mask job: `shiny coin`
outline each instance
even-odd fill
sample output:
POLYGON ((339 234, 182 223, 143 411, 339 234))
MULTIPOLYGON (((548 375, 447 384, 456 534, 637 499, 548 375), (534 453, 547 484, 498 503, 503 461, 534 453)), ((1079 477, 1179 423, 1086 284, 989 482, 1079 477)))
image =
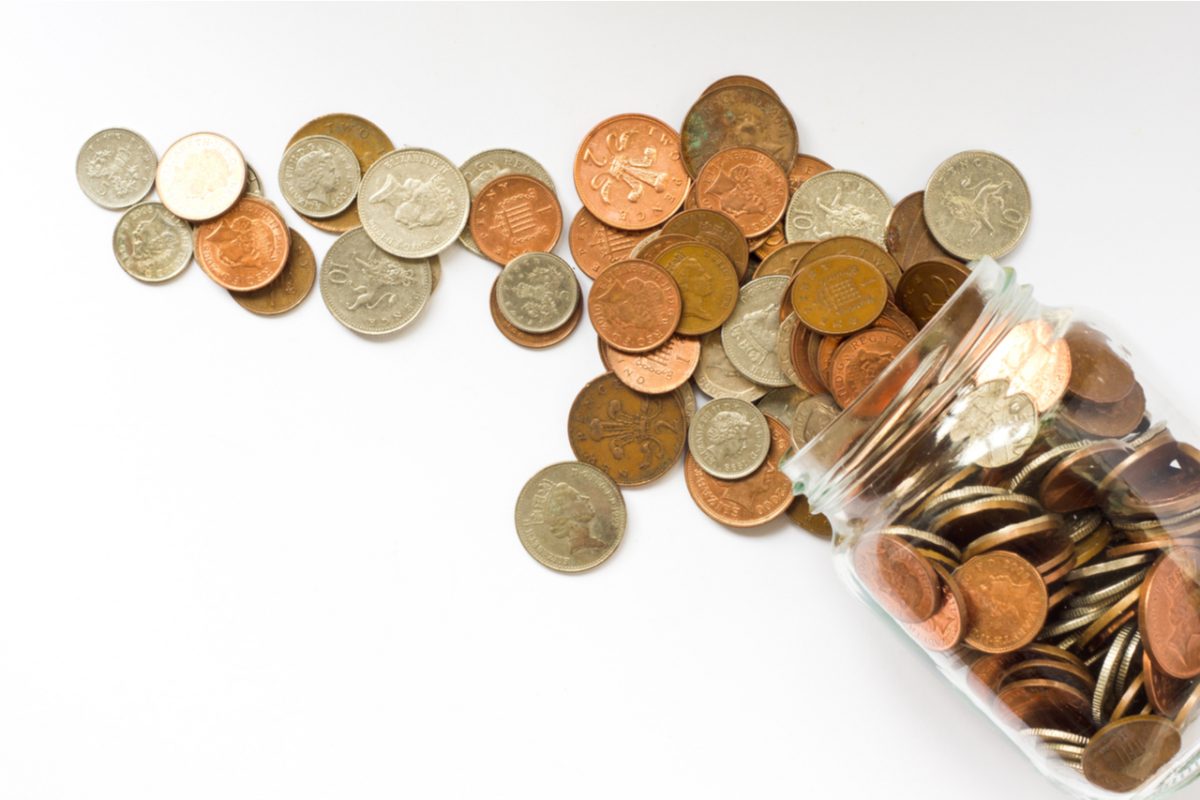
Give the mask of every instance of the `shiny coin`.
POLYGON ((130 275, 139 280, 152 283, 166 281, 182 272, 193 259, 192 228, 160 203, 149 202, 137 205, 126 211, 119 220, 113 235, 113 251, 120 266, 130 275))
POLYGON ((764 524, 784 513, 792 502, 792 483, 777 467, 790 447, 790 438, 786 428, 774 419, 767 419, 771 434, 771 447, 761 466, 747 477, 732 481, 715 478, 702 469, 689 451, 685 460, 685 478, 689 493, 699 508, 708 516, 719 523, 736 528, 752 527, 764 524))
POLYGON ((893 208, 885 193, 869 179, 856 173, 840 170, 819 173, 808 179, 796 190, 787 209, 785 230, 788 241, 815 241, 836 236, 856 236, 884 246, 887 220, 893 208))
POLYGON ((715 247, 699 242, 684 242, 670 246, 656 256, 653 260, 669 273, 679 287, 682 303, 681 317, 677 327, 678 333, 686 335, 700 335, 716 329, 726 321, 734 310, 739 296, 738 276, 727 257, 715 247))
POLYGON ((76 166, 76 177, 81 188, 91 201, 107 209, 121 209, 130 207, 145 197, 154 185, 157 160, 153 149, 147 141, 137 133, 124 129, 114 128, 100 131, 87 140, 78 154, 76 166))
POLYGON ((1014 651, 1034 640, 1045 622, 1048 607, 1046 587, 1039 573, 1028 561, 1013 553, 998 551, 975 556, 953 573, 964 596, 969 624, 965 639, 967 646, 986 653, 1000 653, 1014 651))
POLYGON ((700 360, 701 347, 699 339, 676 334, 660 347, 643 353, 626 353, 601 342, 602 358, 605 364, 624 384, 637 391, 649 394, 662 394, 674 391, 683 386, 693 374, 700 360))
POLYGON ((503 266, 524 253, 552 251, 560 236, 562 227, 562 212, 552 189, 535 178, 522 175, 506 175, 495 179, 482 187, 472 202, 469 228, 474 242, 483 255, 503 266))
POLYGON ((688 449, 701 468, 710 475, 725 480, 736 480, 752 473, 762 464, 770 447, 770 432, 766 417, 753 405, 743 400, 727 398, 711 401, 700 408, 688 430, 688 449))
POLYGON ((1146 782, 1181 749, 1181 738, 1177 727, 1168 720, 1156 716, 1140 715, 1112 722, 1093 735, 1084 752, 1082 760, 1083 771, 1088 780, 1097 786, 1113 792, 1131 792, 1146 782))
POLYGON ((592 466, 577 462, 564 462, 547 467, 536 474, 525 484, 516 503, 515 524, 521 543, 533 558, 549 568, 563 572, 577 572, 593 568, 611 556, 621 542, 626 525, 626 509, 619 489, 606 474, 592 466))
POLYGON ((745 237, 735 222, 727 215, 715 210, 696 208, 679 213, 666 222, 661 231, 665 234, 676 234, 686 236, 716 248, 726 256, 736 271, 739 281, 743 279, 747 270, 749 255, 749 250, 745 237))
POLYGON ((687 113, 682 126, 683 158, 690 175, 697 176, 708 160, 721 150, 734 147, 754 147, 768 154, 786 174, 797 154, 797 136, 795 123, 790 113, 774 94, 749 85, 729 85, 709 92, 700 98, 687 113))
POLYGON ((751 381, 735 368, 729 360, 724 348, 720 331, 714 331, 702 337, 700 360, 694 375, 695 382, 700 389, 711 398, 732 397, 753 402, 767 393, 767 388, 751 381))
POLYGON ((573 220, 569 232, 569 246, 577 266, 590 278, 595 279, 603 269, 611 265, 633 257, 632 252, 635 246, 643 238, 641 232, 629 232, 604 224, 585 208, 581 208, 573 220))
POLYGON ((1000 259, 1016 246, 1029 223, 1030 197, 1024 179, 1013 165, 998 155, 982 151, 968 151, 954 155, 939 165, 929 180, 924 197, 924 213, 930 232, 942 247, 962 259, 972 261, 987 256, 1000 259))
MULTIPOLYGON (((325 135, 336 139, 350 148, 355 154, 361 175, 365 173, 378 159, 394 149, 392 142, 378 126, 368 120, 352 114, 336 113, 316 118, 308 122, 295 133, 289 142, 289 146, 306 137, 314 135, 325 135)), ((332 217, 322 219, 305 217, 306 221, 321 230, 334 233, 343 233, 361 225, 357 206, 353 203, 342 212, 332 217)))
POLYGON ((287 260, 281 273, 263 288, 246 292, 230 292, 234 300, 248 310, 261 315, 274 315, 283 313, 294 308, 307 297, 315 282, 317 271, 315 255, 305 239, 293 229, 289 229, 289 247, 287 260))
POLYGON ((789 386, 791 382, 783 372, 776 354, 776 345, 780 324, 779 311, 789 279, 781 276, 769 276, 751 281, 741 288, 735 309, 721 330, 724 349, 731 363, 748 378, 758 384, 771 387, 789 386))
POLYGON ((437 254, 456 241, 467 221, 470 205, 467 182, 454 164, 436 152, 419 148, 407 148, 394 151, 380 158, 363 176, 357 199, 357 207, 366 233, 382 250, 402 258, 418 259, 437 254))
MULTIPOLYGON (((480 191, 486 184, 497 178, 510 175, 522 175, 535 178, 547 187, 551 193, 555 192, 554 182, 549 174, 541 164, 531 157, 519 151, 507 149, 493 149, 476 154, 461 165, 460 171, 468 183, 471 201, 474 202, 480 191)), ((468 225, 460 236, 460 243, 469 250, 477 255, 483 255, 476 243, 468 225)), ((533 248, 547 251, 552 248, 533 248)), ((581 263, 580 268, 587 271, 581 263)))
MULTIPOLYGON (((574 311, 578 301, 579 289, 573 270, 565 261, 552 253, 530 252, 516 257, 505 266, 497 283, 497 299, 500 312, 515 326, 528 333, 545 333, 556 329, 565 323, 574 311)), ((487 247, 485 240, 478 240, 483 247, 487 247)))
POLYGON ((337 139, 327 136, 309 136, 296 141, 287 148, 280 165, 278 178, 281 192, 290 206, 300 214, 313 218, 325 218, 334 216, 343 211, 354 202, 361 176, 357 159, 351 149, 337 139))
POLYGON ((906 628, 916 641, 927 649, 936 652, 944 652, 953 649, 961 643, 966 630, 965 601, 953 576, 939 564, 931 564, 939 578, 941 598, 937 611, 923 622, 907 625, 906 628))
POLYGON ((1178 547, 1166 553, 1147 575, 1140 599, 1138 619, 1143 641, 1156 666, 1169 676, 1181 679, 1190 679, 1200 676, 1200 550, 1193 547, 1178 547))
POLYGON ((888 287, 883 275, 871 264, 861 259, 840 255, 827 257, 802 266, 791 286, 790 301, 802 323, 817 332, 832 335, 853 333, 867 327, 881 315, 888 302, 888 287))
POLYGON ((782 216, 788 203, 788 182, 784 170, 765 152, 752 148, 732 147, 718 152, 710 158, 696 176, 696 195, 698 208, 720 211, 733 220, 745 237, 754 237, 767 233, 782 216))
POLYGON ((588 296, 588 314, 597 333, 609 345, 628 352, 645 352, 664 344, 676 330, 682 311, 682 298, 677 284, 663 268, 648 262, 630 260, 607 267, 595 280, 588 296))
POLYGON ((1038 430, 1038 416, 1032 400, 1024 393, 1010 394, 1007 381, 997 380, 979 385, 969 395, 952 405, 947 413, 953 424, 949 434, 952 442, 963 443, 962 460, 988 468, 994 468, 1013 463, 1023 456, 1036 439, 1038 430))
POLYGON ((197 226, 195 230, 195 253, 197 262, 209 277, 223 287, 233 291, 251 291, 267 285, 281 273, 286 263, 290 247, 289 230, 275 206, 268 201, 244 195, 232 208, 221 216, 197 226))
POLYGON ((319 277, 322 296, 331 314, 347 328, 365 335, 381 335, 398 331, 413 321, 424 307, 432 292, 432 268, 428 259, 412 260, 398 258, 378 247, 360 227, 341 235, 330 247, 322 263, 319 277))
POLYGON ((165 206, 182 219, 190 221, 200 221, 212 219, 230 210, 243 193, 246 182, 246 164, 240 151, 229 139, 214 133, 196 133, 184 137, 171 145, 164 154, 157 167, 156 184, 159 196, 165 206))

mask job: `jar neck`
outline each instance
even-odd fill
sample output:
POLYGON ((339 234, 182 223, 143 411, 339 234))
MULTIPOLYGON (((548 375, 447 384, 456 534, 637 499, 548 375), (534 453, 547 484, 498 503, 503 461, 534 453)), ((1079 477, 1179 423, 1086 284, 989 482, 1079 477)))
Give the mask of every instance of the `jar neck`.
POLYGON ((1038 306, 1028 286, 1018 286, 1014 271, 988 258, 973 264, 970 276, 871 386, 828 427, 781 466, 793 483, 793 492, 806 495, 813 510, 829 517, 841 541, 884 526, 970 464, 963 456, 968 443, 951 436, 943 417, 950 404, 972 387, 976 371, 996 346, 1017 324, 1035 318, 1048 319, 1058 330, 1066 326, 1066 316, 1038 306))

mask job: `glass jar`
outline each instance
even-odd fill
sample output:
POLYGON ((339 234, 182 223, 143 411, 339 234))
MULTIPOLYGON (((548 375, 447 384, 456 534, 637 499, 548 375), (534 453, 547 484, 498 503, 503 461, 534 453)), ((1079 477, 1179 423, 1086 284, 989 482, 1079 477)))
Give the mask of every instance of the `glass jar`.
POLYGON ((836 565, 855 591, 896 623, 933 659, 939 671, 1004 731, 1050 779, 1077 797, 1153 797, 1182 786, 1200 774, 1200 687, 1200 454, 1178 416, 1144 383, 1143 367, 1098 324, 1069 310, 1040 306, 1012 271, 986 258, 922 331, 857 401, 782 466, 798 493, 833 523, 836 565))

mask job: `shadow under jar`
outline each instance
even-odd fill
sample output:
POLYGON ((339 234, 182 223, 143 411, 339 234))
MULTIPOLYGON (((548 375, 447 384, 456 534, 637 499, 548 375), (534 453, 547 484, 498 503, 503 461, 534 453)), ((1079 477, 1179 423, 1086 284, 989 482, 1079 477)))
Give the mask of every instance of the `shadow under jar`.
POLYGON ((891 618, 933 659, 942 673, 1016 743, 1042 772, 1074 796, 1150 798, 1185 785, 1200 772, 1200 458, 1189 428, 1144 381, 1149 375, 1099 323, 1072 311, 1041 306, 1008 269, 988 259, 975 264, 969 279, 877 380, 821 434, 782 464, 795 489, 833 523, 836 564, 855 591, 891 618))

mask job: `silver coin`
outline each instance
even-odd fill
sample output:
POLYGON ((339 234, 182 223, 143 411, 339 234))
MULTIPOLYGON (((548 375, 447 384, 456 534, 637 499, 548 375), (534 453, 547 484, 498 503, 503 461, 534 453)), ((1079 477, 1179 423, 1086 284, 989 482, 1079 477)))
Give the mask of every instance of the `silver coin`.
POLYGON ((735 480, 753 473, 765 460, 771 444, 770 429, 764 414, 748 401, 731 398, 713 400, 699 408, 692 423, 688 428, 688 450, 701 468, 714 477, 726 480, 735 480))
POLYGON ((153 283, 169 280, 179 274, 191 262, 193 253, 192 229, 189 224, 172 213, 162 203, 146 202, 135 206, 126 211, 119 220, 113 234, 113 250, 117 261, 128 274, 141 281, 153 283))
POLYGON ((304 216, 320 219, 337 215, 353 203, 358 190, 361 174, 357 157, 347 145, 330 136, 315 135, 301 138, 288 147, 281 162, 278 176, 281 193, 292 208, 304 216))
POLYGON ((231 208, 244 192, 247 174, 245 161, 240 151, 229 139, 215 133, 195 133, 182 138, 169 147, 158 164, 156 183, 159 196, 164 205, 182 219, 195 222, 215 218, 231 208))
POLYGON ((864 176, 850 171, 832 170, 809 177, 795 192, 789 204, 785 218, 785 234, 788 242, 815 241, 837 236, 854 236, 869 240, 884 248, 887 222, 892 210, 891 203, 881 188, 864 176))
POLYGON ((327 307, 336 319, 351 330, 368 335, 383 335, 399 330, 415 319, 427 302, 432 292, 432 268, 429 259, 412 260, 399 258, 379 248, 366 234, 362 228, 355 228, 340 236, 330 247, 321 265, 320 276, 321 293, 327 307))
POLYGON ((795 313, 789 313, 780 326, 776 340, 776 357, 782 372, 789 382, 797 387, 801 387, 801 380, 791 358, 791 344, 795 331, 800 325, 799 319, 795 313))
MULTIPOLYGON (((545 184, 552 192, 556 191, 552 178, 542 165, 531 157, 519 151, 508 149, 493 149, 476 154, 463 163, 459 169, 468 183, 470 198, 473 202, 482 188, 490 181, 506 175, 515 174, 533 177, 545 184)), ((483 255, 474 240, 468 226, 464 228, 458 239, 461 244, 476 255, 483 255)))
POLYGON ((777 344, 781 322, 779 314, 784 293, 791 279, 786 276, 767 276, 753 280, 741 287, 737 303, 732 313, 721 329, 723 346, 728 357, 735 368, 753 382, 770 387, 779 387, 792 385, 779 363, 777 344))
POLYGON ((1032 398, 1021 392, 1011 394, 1008 380, 998 379, 981 384, 968 394, 951 405, 947 412, 950 441, 956 444, 963 443, 962 459, 964 463, 973 463, 986 468, 996 468, 1016 462, 1032 445, 1037 436, 1039 419, 1032 398))
POLYGON ((121 209, 130 207, 145 197, 154 185, 157 158, 150 144, 139 134, 125 129, 114 128, 103 130, 95 134, 84 143, 77 157, 76 172, 78 183, 90 200, 107 209, 121 209))
POLYGON ((619 545, 626 527, 626 508, 618 486, 601 469, 579 462, 563 462, 543 468, 527 482, 520 493, 515 508, 515 525, 520 541, 530 555, 543 565, 560 572, 578 572, 592 568, 609 558, 619 545))
POLYGON ((701 353, 699 362, 692 377, 699 389, 712 398, 732 397, 752 402, 765 395, 768 389, 749 380, 732 365, 725 351, 720 330, 716 330, 704 335, 701 340, 701 353))
POLYGON ((818 395, 809 398, 798 405, 791 426, 794 444, 799 448, 803 448, 809 442, 821 433, 840 415, 841 411, 832 398, 827 395, 818 395))
POLYGON ((1012 164, 1000 156, 984 151, 968 151, 952 156, 936 168, 927 185, 924 197, 924 213, 927 226, 935 239, 950 253, 970 262, 984 257, 1001 258, 1016 246, 1028 226, 1031 204, 1028 188, 1022 176, 1012 164))
POLYGON ((440 282, 442 270, 439 256, 435 255, 428 259, 431 269, 431 292, 436 290, 440 282))
POLYGON ((404 148, 384 155, 368 169, 360 184, 357 205, 365 232, 383 250, 403 258, 424 258, 439 253, 458 239, 467 222, 470 205, 469 187, 466 180, 455 165, 437 152, 420 148, 404 148))
POLYGON ((690 425, 697 411, 697 404, 694 391, 693 391, 690 383, 685 383, 674 390, 683 405, 687 422, 690 425))
POLYGON ((795 411, 799 404, 811 396, 808 392, 793 386, 773 388, 757 401, 756 406, 766 415, 772 417, 789 429, 795 417, 795 411))
POLYGON ((629 258, 634 259, 642 258, 641 257, 645 249, 660 236, 664 232, 660 229, 652 232, 644 236, 641 240, 636 243, 630 252, 629 258))
POLYGON ((579 301, 579 286, 573 270, 565 260, 551 253, 530 252, 516 257, 503 268, 496 282, 497 305, 502 315, 517 328, 528 333, 544 333, 558 329, 570 318, 579 301))
POLYGON ((246 169, 247 174, 245 188, 245 194, 265 199, 265 196, 261 181, 258 175, 251 165, 247 162, 246 169))

